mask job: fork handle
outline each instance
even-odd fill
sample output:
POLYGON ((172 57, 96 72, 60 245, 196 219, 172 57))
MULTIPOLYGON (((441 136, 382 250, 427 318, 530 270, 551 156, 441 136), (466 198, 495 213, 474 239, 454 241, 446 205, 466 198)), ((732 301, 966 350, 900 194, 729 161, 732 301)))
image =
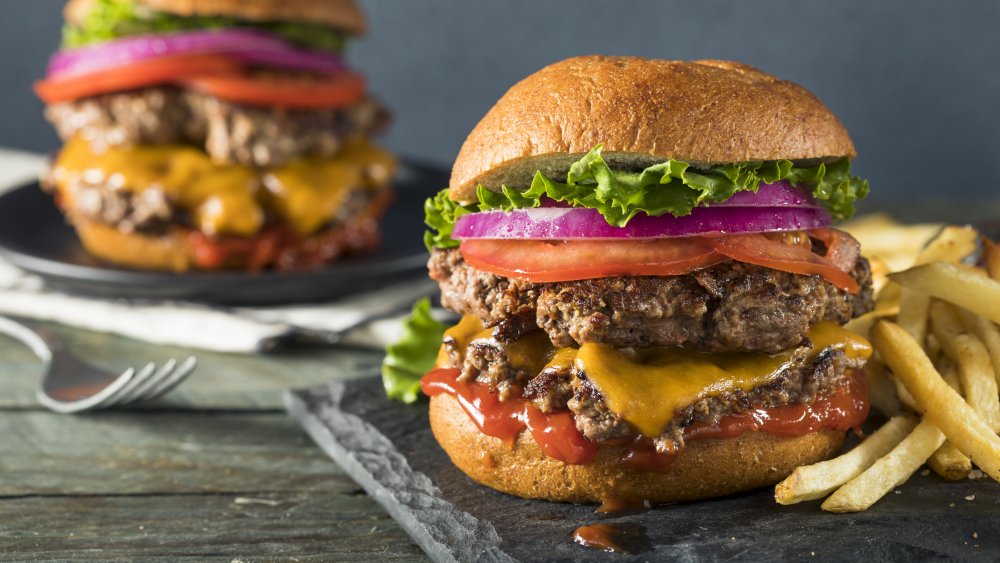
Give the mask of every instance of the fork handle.
POLYGON ((4 317, 0 317, 0 334, 4 334, 13 338, 28 346, 39 358, 46 362, 51 362, 52 358, 52 349, 42 335, 27 327, 10 319, 4 317))

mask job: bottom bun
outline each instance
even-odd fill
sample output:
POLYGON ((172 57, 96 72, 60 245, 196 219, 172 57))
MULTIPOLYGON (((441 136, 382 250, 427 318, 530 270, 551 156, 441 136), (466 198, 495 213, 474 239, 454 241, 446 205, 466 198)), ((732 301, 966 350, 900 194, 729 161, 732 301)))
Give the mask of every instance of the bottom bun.
POLYGON ((456 466, 477 482, 503 492, 526 498, 580 503, 649 501, 655 503, 693 500, 726 495, 776 484, 790 474, 795 467, 829 459, 843 447, 845 432, 820 431, 797 437, 782 437, 764 432, 748 432, 737 438, 690 441, 673 464, 663 471, 645 471, 629 468, 619 462, 625 450, 619 447, 602 447, 594 461, 585 465, 568 464, 546 456, 534 440, 530 432, 521 432, 513 449, 509 448, 500 440, 483 434, 451 395, 443 394, 431 398, 429 412, 431 427, 437 440, 456 466))
MULTIPOLYGON (((197 263, 195 249, 187 231, 179 229, 155 236, 124 232, 104 224, 75 218, 71 220, 84 247, 88 253, 104 261, 133 269, 167 271, 181 273, 198 269, 248 269, 252 266, 245 260, 207 268, 197 263)), ((378 224, 375 219, 364 218, 347 223, 345 227, 337 227, 321 231, 295 243, 287 249, 291 260, 277 259, 279 269, 310 269, 334 262, 345 255, 372 250, 379 244, 378 224)))
POLYGON ((102 260, 119 265, 139 269, 184 272, 195 268, 194 250, 186 237, 178 232, 155 236, 149 236, 133 233, 126 233, 107 225, 90 221, 74 220, 73 224, 84 247, 90 254, 102 260))

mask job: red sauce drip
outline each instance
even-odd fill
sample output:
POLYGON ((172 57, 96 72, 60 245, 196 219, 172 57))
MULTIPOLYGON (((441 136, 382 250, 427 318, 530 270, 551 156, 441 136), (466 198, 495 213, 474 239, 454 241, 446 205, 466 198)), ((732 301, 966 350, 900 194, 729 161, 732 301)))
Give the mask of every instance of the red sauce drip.
MULTIPOLYGON (((435 396, 444 393, 453 396, 483 433, 500 439, 512 447, 520 431, 528 429, 546 455, 567 463, 586 464, 595 457, 600 445, 585 438, 576 428, 571 412, 544 413, 527 401, 516 399, 503 402, 483 384, 459 381, 460 369, 435 369, 421 379, 421 388, 426 395, 435 396)), ((764 431, 781 436, 793 437, 825 429, 840 431, 857 430, 868 416, 869 409, 867 377, 860 371, 849 375, 845 385, 809 404, 754 409, 745 413, 722 417, 716 425, 695 424, 684 429, 685 442, 707 439, 733 438, 749 431, 764 431)), ((652 440, 638 435, 626 448, 623 463, 641 470, 657 471, 665 469, 676 460, 678 452, 658 453, 652 440)))
POLYGON ((272 225, 251 236, 233 236, 213 237, 198 231, 190 231, 187 237, 193 249, 195 263, 200 268, 213 269, 225 266, 244 267, 252 271, 258 271, 270 267, 283 271, 290 271, 316 268, 342 256, 374 250, 381 241, 377 220, 394 198, 392 193, 387 191, 378 197, 364 210, 341 223, 338 227, 304 237, 295 233, 287 225, 272 225))
POLYGON ((855 372, 846 377, 846 384, 839 387, 831 394, 819 398, 811 404, 794 404, 776 407, 754 409, 742 414, 723 417, 717 425, 705 425, 697 424, 686 427, 684 431, 685 441, 705 439, 737 437, 748 431, 765 431, 779 436, 794 437, 825 429, 840 431, 859 429, 869 413, 869 397, 867 376, 862 372, 855 372))
POLYGON ((598 524, 582 526, 575 530, 572 537, 574 542, 582 546, 607 552, 630 554, 651 550, 650 541, 643 527, 637 524, 628 522, 614 524, 598 524))
POLYGON ((644 510, 648 508, 646 501, 636 500, 631 501, 612 498, 605 498, 600 505, 595 511, 597 513, 611 513, 637 511, 644 510))
POLYGON ((453 396, 483 433, 500 439, 512 447, 520 431, 528 429, 545 454, 563 462, 573 464, 585 464, 591 461, 599 448, 598 444, 589 441, 577 430, 571 412, 543 413, 532 404, 522 400, 512 400, 501 402, 496 394, 490 392, 487 386, 478 383, 458 381, 459 369, 435 369, 421 379, 421 388, 426 395, 433 396, 443 393, 453 396))
POLYGON ((657 451, 652 439, 639 434, 628 447, 622 461, 627 465, 636 469, 644 471, 658 471, 663 470, 670 466, 677 458, 677 453, 662 453, 657 451))
POLYGON ((480 459, 482 464, 484 468, 491 469, 495 467, 496 463, 492 455, 486 451, 482 451, 480 459))

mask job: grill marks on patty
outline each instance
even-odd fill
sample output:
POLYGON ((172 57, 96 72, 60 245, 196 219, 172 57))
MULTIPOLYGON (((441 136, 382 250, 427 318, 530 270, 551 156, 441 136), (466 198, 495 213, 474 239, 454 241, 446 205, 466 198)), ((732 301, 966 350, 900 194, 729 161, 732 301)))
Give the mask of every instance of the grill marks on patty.
POLYGON ((441 283, 442 305, 457 312, 478 316, 487 327, 499 327, 499 337, 509 341, 537 327, 545 331, 555 346, 577 346, 591 341, 617 347, 683 346, 709 352, 726 351, 759 351, 775 353, 797 346, 806 336, 810 327, 826 319, 840 324, 873 308, 870 267, 866 259, 860 257, 852 273, 863 290, 854 296, 815 276, 799 275, 732 261, 676 277, 629 276, 567 282, 538 284, 507 278, 474 269, 464 262, 458 249, 434 250, 428 265, 431 277, 441 283))
POLYGON ((388 111, 371 97, 343 109, 295 111, 278 108, 260 108, 231 103, 209 95, 167 87, 160 87, 102 95, 48 106, 45 111, 46 118, 54 125, 63 141, 80 134, 96 148, 142 144, 192 143, 201 144, 216 162, 273 168, 305 155, 333 156, 348 138, 361 135, 365 136, 382 131, 389 121, 388 111))

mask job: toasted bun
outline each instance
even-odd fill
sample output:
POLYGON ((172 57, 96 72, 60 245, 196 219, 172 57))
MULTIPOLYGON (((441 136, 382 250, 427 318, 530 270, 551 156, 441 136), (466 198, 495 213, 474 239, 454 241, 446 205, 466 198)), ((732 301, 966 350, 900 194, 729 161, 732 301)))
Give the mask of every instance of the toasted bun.
MULTIPOLYGON (((124 267, 142 270, 167 271, 181 273, 201 268, 195 261, 195 249, 187 235, 178 229, 156 237, 135 233, 126 233, 104 224, 75 218, 72 222, 85 250, 96 258, 124 267)), ((332 263, 346 255, 372 250, 379 240, 377 221, 365 219, 356 226, 358 235, 350 236, 343 240, 341 248, 342 254, 331 254, 322 258, 322 263, 332 263)), ((342 228, 334 227, 314 234, 297 243, 295 249, 301 252, 311 252, 324 245, 325 237, 343 232, 342 228)), ((238 269, 247 265, 232 264, 227 267, 238 269)))
POLYGON ((524 498, 583 503, 614 501, 649 501, 655 503, 693 500, 726 495, 775 484, 790 474, 795 467, 830 458, 842 448, 845 436, 844 432, 822 431, 787 439, 764 432, 747 432, 739 438, 695 441, 686 445, 685 450, 668 469, 656 472, 634 470, 621 464, 622 449, 613 447, 602 448, 594 462, 584 465, 570 465, 545 456, 529 432, 521 432, 514 449, 509 449, 499 440, 481 433, 452 395, 441 394, 431 398, 429 414, 433 433, 454 464, 474 480, 489 487, 524 498))
POLYGON ((134 269, 184 272, 195 268, 194 251, 187 238, 179 234, 171 233, 155 237, 123 232, 111 227, 95 222, 77 220, 73 223, 84 247, 91 255, 108 262, 134 269))
MULTIPOLYGON (((227 16, 250 21, 293 21, 320 24, 360 35, 365 32, 367 26, 364 14, 354 0, 136 0, 141 4, 154 10, 185 16, 201 15, 210 16, 227 16)), ((70 0, 64 11, 65 18, 69 23, 80 24, 96 0, 70 0)))
POLYGON ((569 164, 601 143, 609 165, 625 168, 641 168, 672 158, 703 165, 751 161, 837 159, 856 155, 853 144, 842 124, 814 95, 796 84, 782 80, 744 64, 726 61, 669 61, 627 57, 586 56, 568 59, 548 66, 517 83, 495 105, 468 136, 454 164, 450 185, 450 198, 465 203, 474 201, 477 184, 496 190, 502 185, 527 186, 537 169, 558 178, 564 176, 569 164))

